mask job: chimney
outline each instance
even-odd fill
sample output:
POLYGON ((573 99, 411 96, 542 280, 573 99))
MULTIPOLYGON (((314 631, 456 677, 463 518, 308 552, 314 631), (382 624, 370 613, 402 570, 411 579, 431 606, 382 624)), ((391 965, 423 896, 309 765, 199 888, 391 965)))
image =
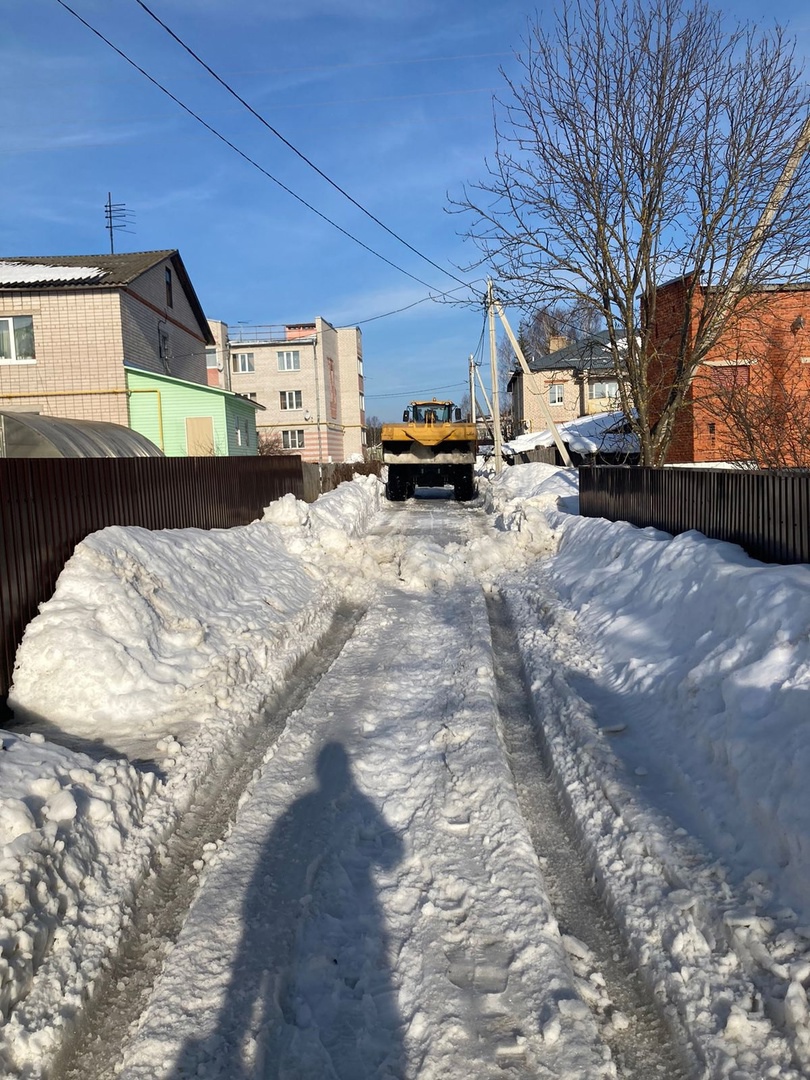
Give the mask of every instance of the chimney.
POLYGON ((549 335, 549 341, 548 346, 550 354, 554 353, 559 350, 566 347, 570 343, 567 337, 560 335, 549 335))

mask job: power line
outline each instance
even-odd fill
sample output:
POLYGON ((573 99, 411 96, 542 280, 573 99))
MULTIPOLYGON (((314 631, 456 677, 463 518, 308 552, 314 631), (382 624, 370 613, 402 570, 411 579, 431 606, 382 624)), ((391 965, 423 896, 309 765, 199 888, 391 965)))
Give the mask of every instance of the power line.
POLYGON ((464 382, 458 382, 451 384, 446 384, 441 386, 429 388, 418 391, 402 390, 402 391, 383 394, 365 394, 366 400, 376 400, 384 398, 388 398, 408 396, 415 398, 424 395, 431 394, 437 391, 449 389, 457 389, 466 385, 464 382))
MULTIPOLYGON (((194 119, 242 158, 309 210, 367 251, 396 270, 433 292, 440 293, 429 284, 403 268, 372 248, 317 209, 265 169, 184 103, 88 22, 63 0, 55 0, 60 5, 129 64, 194 119)), ((459 282, 466 287, 467 282, 459 282)))
POLYGON ((159 25, 232 96, 241 104, 268 130, 347 200, 391 236, 431 266, 450 277, 461 285, 468 284, 453 273, 441 266, 416 248, 388 226, 352 196, 284 136, 240 95, 215 71, 177 34, 147 6, 143 0, 134 1, 159 25))

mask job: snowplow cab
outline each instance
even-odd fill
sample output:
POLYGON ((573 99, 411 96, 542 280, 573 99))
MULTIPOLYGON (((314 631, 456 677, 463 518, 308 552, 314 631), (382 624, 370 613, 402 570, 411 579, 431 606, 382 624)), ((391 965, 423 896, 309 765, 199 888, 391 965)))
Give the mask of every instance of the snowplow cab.
POLYGON ((413 400, 404 411, 402 424, 383 424, 381 437, 383 461, 389 468, 385 494, 390 501, 402 501, 412 496, 417 486, 437 487, 452 484, 457 500, 468 500, 475 497, 474 466, 477 449, 476 425, 462 419, 461 409, 450 400, 413 400))

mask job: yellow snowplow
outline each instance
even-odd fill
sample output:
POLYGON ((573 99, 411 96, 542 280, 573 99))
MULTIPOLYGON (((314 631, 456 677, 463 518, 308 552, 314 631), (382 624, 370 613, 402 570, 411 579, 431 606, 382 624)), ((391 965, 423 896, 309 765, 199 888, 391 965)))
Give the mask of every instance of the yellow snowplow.
POLYGON ((402 423, 383 424, 381 437, 383 463, 388 466, 386 497, 393 501, 402 501, 412 496, 417 485, 433 487, 452 484, 456 500, 471 500, 475 495, 474 466, 477 449, 476 425, 461 420, 461 411, 452 401, 412 401, 404 413, 402 423))

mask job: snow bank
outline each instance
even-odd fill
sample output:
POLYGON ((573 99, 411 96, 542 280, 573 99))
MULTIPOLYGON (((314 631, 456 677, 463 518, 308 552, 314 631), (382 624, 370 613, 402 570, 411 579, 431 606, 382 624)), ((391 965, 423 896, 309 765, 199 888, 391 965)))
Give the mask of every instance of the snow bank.
POLYGON ((725 1076, 738 1067, 758 1076, 795 1076, 794 1063, 810 1066, 807 995, 810 965, 810 809, 805 792, 810 756, 806 706, 810 677, 810 568, 762 565, 736 547, 691 533, 678 536, 559 513, 549 496, 555 482, 517 466, 491 485, 489 499, 505 520, 543 522, 558 545, 555 555, 504 582, 555 770, 608 898, 653 990, 671 1004, 709 1076, 725 1076))
POLYGON ((361 534, 379 505, 380 481, 366 476, 331 493, 316 510, 287 497, 267 510, 264 521, 231 530, 165 530, 112 527, 86 537, 65 565, 52 596, 28 626, 17 655, 9 701, 19 727, 4 733, 0 764, 0 949, 0 1013, 10 1017, 0 1032, 0 1057, 7 1075, 37 1075, 52 1057, 125 928, 129 901, 141 883, 158 846, 165 841, 218 757, 247 735, 268 696, 327 631, 350 570, 337 574, 353 537, 361 534))

